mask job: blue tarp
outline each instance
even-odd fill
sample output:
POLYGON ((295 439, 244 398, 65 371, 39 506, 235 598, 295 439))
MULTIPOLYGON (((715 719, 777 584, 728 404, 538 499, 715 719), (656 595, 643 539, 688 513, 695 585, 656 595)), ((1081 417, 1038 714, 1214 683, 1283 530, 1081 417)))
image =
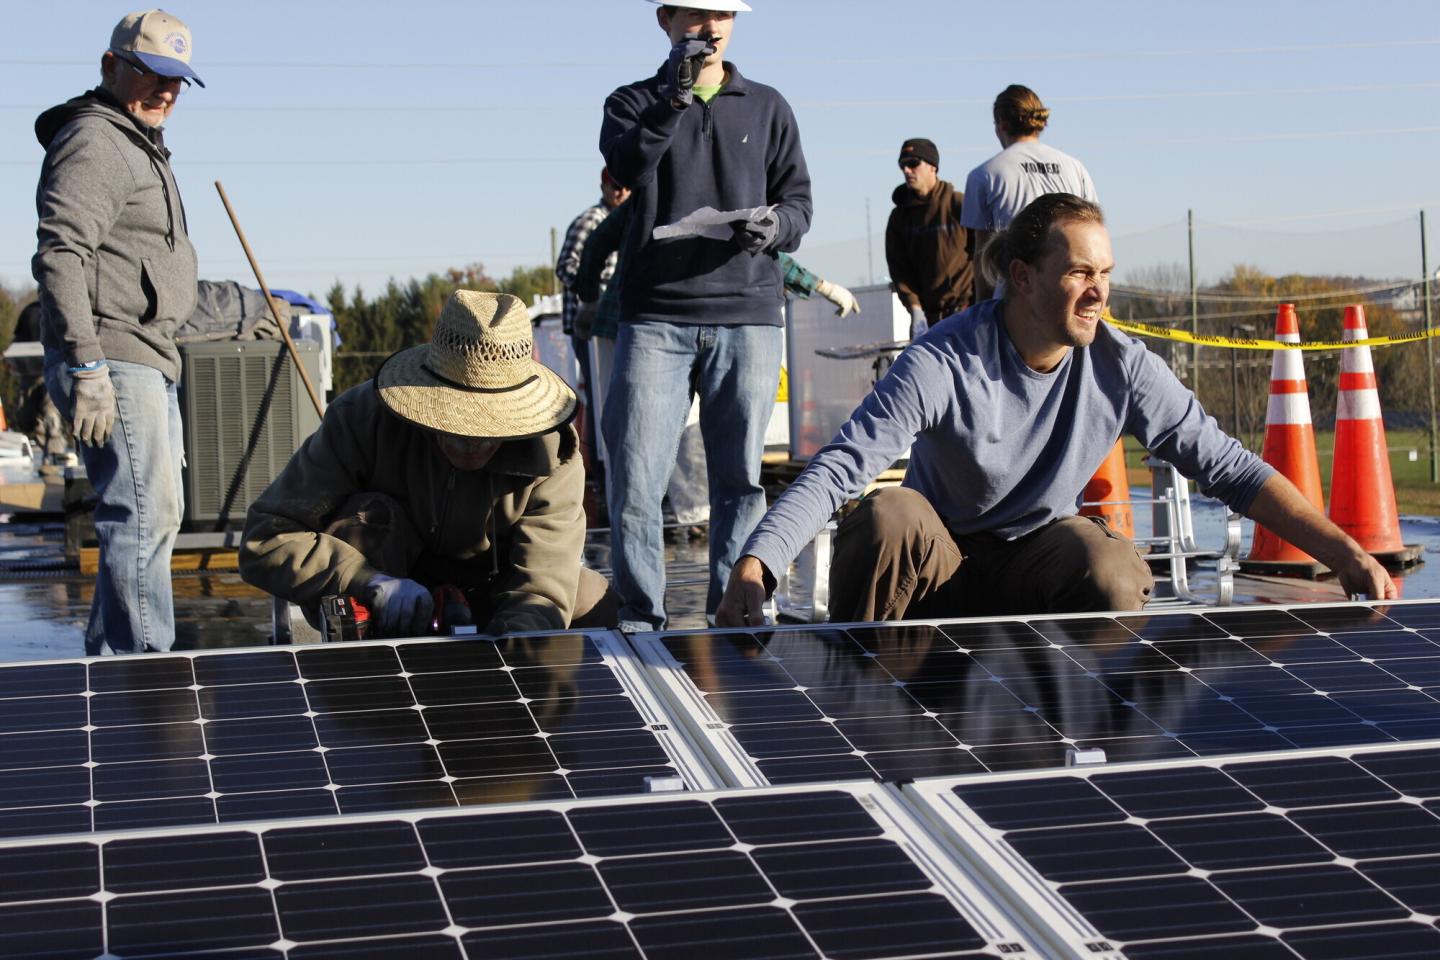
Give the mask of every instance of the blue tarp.
POLYGON ((338 332, 338 326, 330 309, 325 305, 311 298, 294 291, 281 289, 273 289, 269 292, 274 296, 285 301, 293 306, 303 307, 310 313, 331 316, 331 329, 335 347, 341 346, 341 339, 338 332))
POLYGON ((293 305, 305 307, 308 312, 316 314, 331 314, 332 312, 327 306, 313 299, 303 295, 295 291, 279 289, 271 289, 271 294, 293 305))

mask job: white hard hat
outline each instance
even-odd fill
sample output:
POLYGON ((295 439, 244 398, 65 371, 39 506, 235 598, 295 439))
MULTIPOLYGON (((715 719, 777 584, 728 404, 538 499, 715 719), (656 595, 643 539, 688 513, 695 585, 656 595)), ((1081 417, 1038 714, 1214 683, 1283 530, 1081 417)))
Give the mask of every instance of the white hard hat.
POLYGON ((670 3, 666 0, 649 0, 649 2, 663 6, 667 5, 685 7, 702 10, 728 12, 750 12, 752 8, 742 0, 692 0, 682 3, 670 3))

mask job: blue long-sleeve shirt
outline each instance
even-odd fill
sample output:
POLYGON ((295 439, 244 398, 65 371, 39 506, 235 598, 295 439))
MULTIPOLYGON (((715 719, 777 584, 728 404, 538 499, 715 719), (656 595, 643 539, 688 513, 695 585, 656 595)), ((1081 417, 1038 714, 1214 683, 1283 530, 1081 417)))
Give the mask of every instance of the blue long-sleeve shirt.
POLYGON ((1244 513, 1274 469, 1221 430, 1169 368, 1140 342, 1102 323, 1091 346, 1073 349, 1054 370, 1042 374, 1027 366, 1004 329, 1001 300, 988 300, 941 322, 900 355, 886 376, 762 519, 743 550, 778 575, 838 509, 909 447, 913 447, 903 485, 923 494, 955 536, 985 531, 1011 540, 1076 511, 1083 489, 1124 432, 1198 483, 1201 491, 1244 513))
POLYGON ((653 240, 653 227, 673 223, 704 206, 725 210, 774 205, 778 225, 772 251, 795 251, 810 224, 812 212, 810 180, 793 111, 776 89, 745 79, 733 64, 726 63, 727 82, 708 104, 697 97, 690 106, 679 110, 659 94, 661 75, 618 88, 607 98, 599 145, 611 175, 632 189, 633 221, 620 256, 627 264, 621 296, 623 319, 726 325, 753 324, 781 325, 782 280, 774 257, 749 254, 730 241, 695 237, 653 240))

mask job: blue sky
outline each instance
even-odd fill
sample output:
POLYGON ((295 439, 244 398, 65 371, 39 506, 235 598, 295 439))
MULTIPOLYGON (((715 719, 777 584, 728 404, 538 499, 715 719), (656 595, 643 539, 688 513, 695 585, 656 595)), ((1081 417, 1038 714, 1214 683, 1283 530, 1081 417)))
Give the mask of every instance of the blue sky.
MULTIPOLYGON (((884 278, 881 234, 899 176, 893 161, 904 137, 928 136, 940 145, 942 177, 963 184, 965 172, 997 151, 989 115, 994 94, 1013 81, 1033 87, 1053 110, 1046 141, 1081 158, 1092 172, 1115 239, 1121 278, 1150 266, 1185 262, 1185 210, 1195 209, 1201 279, 1215 279, 1239 261, 1271 270, 1413 278, 1420 274, 1417 211, 1429 209, 1432 270, 1440 259, 1440 69, 1440 23, 1432 0, 1262 0, 976 3, 953 0, 750 0, 756 11, 739 16, 728 56, 750 77, 777 87, 795 108, 814 182, 816 220, 798 255, 802 263, 845 284, 884 278)), ((270 283, 322 294, 335 280, 373 292, 385 282, 480 261, 494 274, 548 261, 552 226, 560 230, 598 194, 597 135, 603 98, 615 86, 653 73, 669 47, 645 0, 584 0, 373 3, 366 0, 176 0, 170 6, 194 31, 194 64, 210 87, 188 91, 166 129, 205 278, 252 281, 211 182, 222 180, 270 283)), ((88 0, 8 4, 0 58, 0 284, 28 286, 40 150, 31 129, 39 111, 93 86, 109 31, 127 8, 88 0)))

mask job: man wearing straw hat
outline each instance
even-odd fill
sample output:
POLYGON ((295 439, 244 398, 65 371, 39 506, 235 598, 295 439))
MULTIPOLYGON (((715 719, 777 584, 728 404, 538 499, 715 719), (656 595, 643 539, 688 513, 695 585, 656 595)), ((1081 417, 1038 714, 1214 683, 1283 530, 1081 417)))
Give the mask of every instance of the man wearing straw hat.
POLYGON ((725 57, 744 1, 698 0, 687 5, 661 4, 656 18, 670 45, 668 59, 652 77, 617 88, 606 100, 599 144, 608 168, 620 183, 633 188, 631 222, 623 248, 622 318, 601 426, 607 457, 608 496, 616 590, 622 596, 621 629, 657 630, 666 624, 660 504, 685 424, 692 384, 700 403, 700 428, 707 451, 710 512, 709 589, 705 610, 713 614, 745 536, 765 512, 765 494, 759 480, 765 430, 772 412, 782 358, 782 278, 776 254, 797 249, 812 216, 810 180, 793 111, 778 91, 744 77, 725 57), (703 209, 733 213, 730 223, 656 239, 655 228, 670 226, 703 209))
POLYGON ((371 611, 372 636, 410 636, 430 633, 439 608, 433 597, 463 595, 464 603, 445 601, 442 627, 472 622, 489 635, 613 624, 615 603, 602 576, 582 567, 584 470, 573 426, 576 396, 559 376, 533 359, 530 317, 522 302, 512 295, 460 290, 445 304, 430 344, 404 350, 385 361, 374 379, 348 390, 330 405, 319 430, 308 439, 248 512, 239 562, 244 580, 304 608, 313 621, 320 598, 334 594, 358 597, 371 611))
POLYGON ((46 153, 37 190, 38 248, 31 267, 40 291, 46 386, 58 409, 73 422, 75 438, 98 499, 94 517, 99 550, 99 568, 85 640, 88 655, 170 649, 175 639, 170 558, 182 515, 181 463, 183 442, 176 388, 181 366, 173 332, 194 310, 197 279, 196 257, 162 131, 184 86, 203 84, 190 66, 191 34, 183 22, 160 9, 126 15, 115 28, 100 62, 101 86, 41 114, 34 129, 46 153))

